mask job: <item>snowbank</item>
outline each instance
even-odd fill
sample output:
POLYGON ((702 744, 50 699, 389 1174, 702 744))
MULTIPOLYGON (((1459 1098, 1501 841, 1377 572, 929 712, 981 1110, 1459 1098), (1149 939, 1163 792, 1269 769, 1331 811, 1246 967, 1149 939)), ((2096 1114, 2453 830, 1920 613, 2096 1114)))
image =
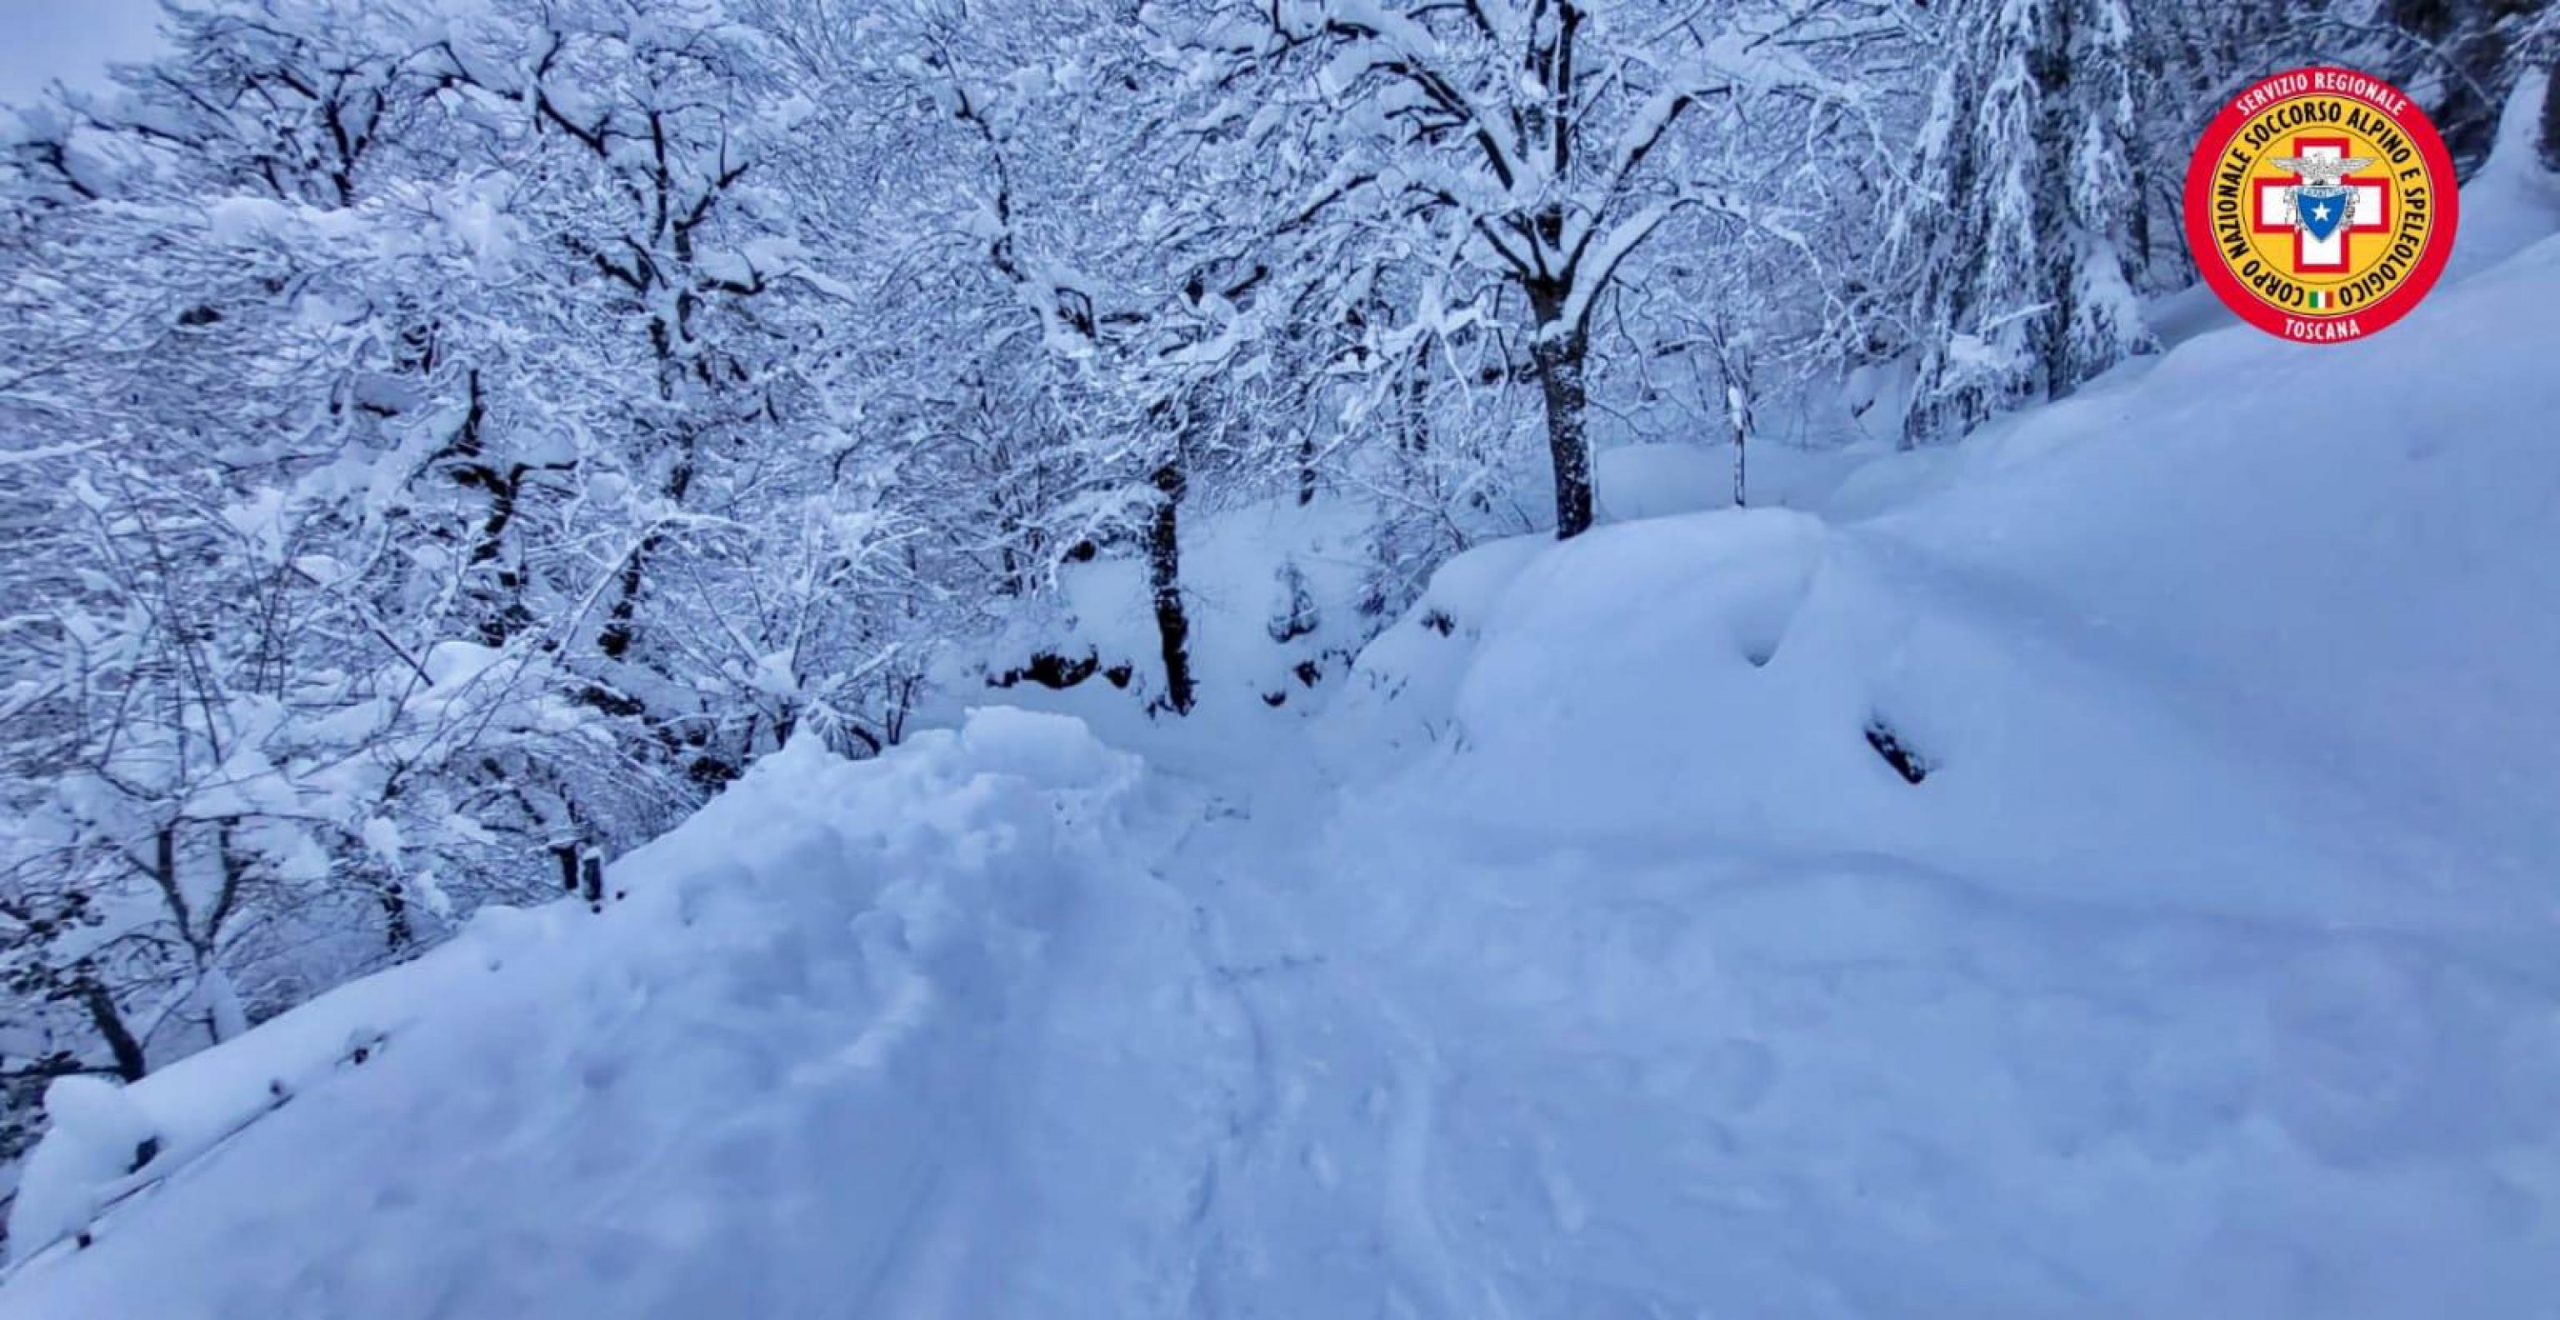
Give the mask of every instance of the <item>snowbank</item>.
POLYGON ((2128 385, 2030 415, 1968 452, 1936 493, 1864 523, 1828 524, 1778 510, 1700 515, 1607 527, 1522 565, 1513 549, 1479 552, 1498 590, 1467 602, 1467 636, 1431 638, 1432 600, 1390 631, 1360 666, 1373 688, 1436 673, 1415 717, 1449 725, 1430 794, 1486 828, 1534 828, 1597 837, 1678 820, 1699 839, 1877 851, 2020 889, 2461 933, 2487 940, 2549 924, 2544 878, 2560 867, 2560 789, 2543 748, 2560 744, 2560 610, 2560 457, 2539 419, 2560 414, 2560 383, 2540 361, 2560 333, 2560 243, 2544 243, 2485 279, 2442 291, 2414 330, 2342 349, 2304 350, 2238 332, 2202 337, 2128 385), (1870 729, 1886 729, 1935 768, 1916 786, 1870 744, 1870 729), (2237 884, 2233 877, 2296 874, 2318 883, 2237 884))
POLYGON ((1187 972, 1187 910, 1104 841, 1118 836, 1137 767, 1064 718, 990 709, 859 765, 798 746, 766 760, 686 826, 612 867, 602 915, 574 903, 485 915, 469 934, 421 962, 354 984, 130 1088, 58 1087, 57 1127, 32 1162, 14 1233, 34 1254, 0 1292, 0 1316, 525 1315, 562 1296, 589 1315, 974 1314, 986 1294, 1145 1310, 1164 1272, 1129 1248, 1179 1211, 1199 1118, 1154 1069, 1219 1057, 1178 993, 1187 972), (1117 1114, 1126 1128, 1045 1149, 1038 1134, 1048 1108, 1117 1114), (1013 1256, 974 1233, 1014 1215, 1082 1226, 1013 1256), (1112 1021, 1054 1007, 1056 979, 1114 991, 1112 1021), (88 1213, 133 1186, 125 1171, 146 1133, 164 1140, 145 1187, 91 1222, 88 1213), (44 1242, 84 1227, 95 1240, 85 1251, 44 1242), (372 1042, 358 1066, 349 1040, 372 1042))
POLYGON ((2438 294, 2392 333, 2347 348, 2296 348, 2245 330, 2195 337, 2158 364, 1860 486, 1863 520, 1735 510, 1607 526, 1564 546, 1490 547, 1447 573, 1462 611, 1429 599, 1360 662, 1380 705, 1343 710, 1344 764, 1402 745, 1422 755, 1344 798, 1301 921, 1357 936, 1333 956, 1362 970, 1358 997, 1432 1047, 1403 1094, 1426 1095, 1436 1256, 1452 1313, 1637 1314, 1742 1298, 1751 1314, 2415 1315, 2524 1313, 2560 1287, 2560 857, 2560 458, 2549 417, 2560 416, 2560 239, 2438 294))
POLYGON ((2443 278, 2455 282, 2492 269, 2560 229, 2560 181, 2540 165, 2538 148, 2548 71, 2536 71, 2520 77, 2507 102, 2490 158, 2464 187, 2460 234, 2443 278))
POLYGON ((1514 577, 1548 547, 1544 537, 1520 537, 1494 542, 1457 555, 1439 567, 1415 606, 1360 652, 1343 694, 1324 719, 1322 733, 1341 753, 1340 772, 1357 775, 1366 766, 1394 763, 1390 753, 1428 746, 1448 734, 1454 694, 1493 607, 1514 577))

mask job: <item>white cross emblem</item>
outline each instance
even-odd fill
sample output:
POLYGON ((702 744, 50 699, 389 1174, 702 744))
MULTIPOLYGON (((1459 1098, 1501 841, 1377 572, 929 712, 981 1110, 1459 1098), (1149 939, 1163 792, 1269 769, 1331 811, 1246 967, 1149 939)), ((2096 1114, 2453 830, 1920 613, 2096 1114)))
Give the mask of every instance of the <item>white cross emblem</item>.
MULTIPOLYGON (((2306 180, 2302 175, 2257 181, 2252 231, 2262 234, 2289 232, 2294 236, 2294 273, 2342 273, 2352 269, 2352 236, 2387 231, 2391 218, 2392 186, 2387 176, 2348 176, 2339 181, 2349 188, 2348 199, 2354 210, 2327 239, 2318 239, 2303 230, 2293 212, 2293 189, 2306 180)), ((2344 138, 2296 137, 2291 145, 2293 156, 2312 159, 2346 159, 2351 144, 2344 138)), ((2314 201, 2309 205, 2324 206, 2333 203, 2314 201)), ((2318 218, 2327 219, 2326 212, 2314 212, 2318 218)))

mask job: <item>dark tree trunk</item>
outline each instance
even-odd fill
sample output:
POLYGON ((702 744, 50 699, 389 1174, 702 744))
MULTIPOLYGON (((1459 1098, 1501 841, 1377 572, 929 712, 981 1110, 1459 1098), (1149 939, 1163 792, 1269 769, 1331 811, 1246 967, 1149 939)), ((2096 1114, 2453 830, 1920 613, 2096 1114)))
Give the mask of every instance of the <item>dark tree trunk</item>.
MULTIPOLYGON (((474 594, 479 598, 482 612, 480 627, 484 643, 499 648, 531 622, 531 613, 522 600, 523 575, 516 568, 502 564, 493 570, 493 583, 475 584, 474 594)), ((475 572, 502 559, 505 533, 515 516, 527 465, 515 463, 503 475, 487 469, 490 509, 469 562, 475 572)))
POLYGON ((1564 292, 1561 288, 1533 287, 1528 291, 1537 320, 1531 360, 1542 392, 1554 478, 1557 540, 1571 539, 1590 529, 1595 518, 1589 445, 1586 432, 1588 339, 1583 330, 1563 325, 1564 292))
POLYGON ((1733 503, 1736 508, 1748 507, 1747 494, 1747 457, 1748 429, 1737 424, 1733 429, 1735 452, 1733 470, 1733 503))
POLYGON ((100 1036, 105 1040, 113 1056, 118 1076, 127 1083, 141 1081, 147 1072, 147 1061, 143 1048, 127 1027, 108 992, 93 980, 80 985, 82 1003, 100 1036))
POLYGON ((627 655, 636 637, 636 613, 637 603, 645 578, 645 559, 657 539, 651 535, 630 552, 622 567, 615 601, 608 611, 608 622, 598 635, 598 648, 605 657, 619 661, 627 655))
POLYGON ((490 503, 468 560, 471 578, 468 590, 477 604, 482 641, 491 646, 502 646, 532 619, 522 600, 522 574, 503 562, 507 532, 515 518, 524 480, 531 469, 526 463, 511 464, 505 471, 486 461, 482 434, 488 412, 479 371, 467 374, 468 403, 465 416, 446 454, 461 462, 452 475, 458 485, 484 491, 490 503))
POLYGON ((414 943, 415 935, 406 897, 396 880, 388 883, 380 897, 386 924, 386 950, 393 954, 401 953, 414 943))
MULTIPOLYGON (((608 659, 624 659, 636 638, 636 611, 646 583, 646 566, 650 557, 661 547, 662 537, 651 532, 632 551, 622 567, 617 597, 608 612, 608 625, 599 633, 598 648, 608 659)), ((671 505, 681 509, 695 474, 697 437, 688 432, 682 441, 680 454, 662 490, 671 505)))
POLYGON ((1430 362, 1427 350, 1414 361, 1406 382, 1405 416, 1405 441, 1408 448, 1417 455, 1427 453, 1431 446, 1431 425, 1428 407, 1430 362))
POLYGON ((1166 701, 1176 713, 1188 713, 1194 702, 1194 682, 1188 654, 1189 623, 1181 594, 1178 535, 1179 507, 1188 487, 1184 469, 1178 458, 1161 465, 1150 477, 1160 496, 1150 522, 1146 544, 1148 567, 1166 681, 1166 701))
POLYGON ((1752 364, 1748 344, 1737 344, 1721 324, 1711 328, 1709 342, 1716 361, 1729 437, 1734 447, 1733 482, 1733 502, 1736 508, 1747 506, 1747 452, 1752 432, 1756 429, 1752 364))
POLYGON ((2540 115, 2540 156, 2545 168, 2560 172, 2560 57, 2556 57, 2548 68, 2548 81, 2540 115))

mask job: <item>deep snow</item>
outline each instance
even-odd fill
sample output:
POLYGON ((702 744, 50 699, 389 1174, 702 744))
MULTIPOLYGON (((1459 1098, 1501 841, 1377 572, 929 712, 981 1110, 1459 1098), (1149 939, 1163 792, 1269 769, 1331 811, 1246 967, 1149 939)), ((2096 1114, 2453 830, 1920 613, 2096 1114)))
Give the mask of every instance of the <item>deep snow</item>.
MULTIPOLYGON (((14 1230, 22 1252, 87 1224, 95 1245, 34 1250, 0 1291, 0 1317, 659 1316, 2403 1316, 2540 1314, 2560 1287, 2560 537, 2560 239, 2499 253, 2553 227, 2542 182, 2499 177, 2468 275, 2378 340, 2313 350, 2224 329, 1948 450, 1821 476, 1798 507, 1625 520, 1564 546, 1504 541, 1453 560, 1308 720, 1232 691, 1193 720, 1150 725, 1104 686, 1007 697, 1089 716, 986 709, 861 766, 798 748, 769 760, 695 821, 612 870, 625 902, 490 914, 438 955, 336 993, 127 1091, 67 1090, 71 1119, 31 1163, 14 1230), (1883 727, 1929 769, 1912 785, 1868 742, 1883 727), (138 1132, 164 1149, 127 1177, 138 1132)), ((1255 569, 1226 626, 1246 637, 1270 603, 1255 569)))
MULTIPOLYGON (((862 766, 794 750, 771 758, 690 824, 613 869, 628 899, 593 917, 577 903, 485 916, 454 944, 394 974, 396 997, 350 987, 132 1089, 149 1120, 185 1132, 231 1122, 240 1098, 219 1084, 251 1067, 298 1068, 333 1036, 373 1042, 366 1063, 343 1062, 207 1156, 124 1204, 76 1259, 32 1262, 0 1297, 0 1310, 36 1316, 751 1315, 1163 1312, 1181 1284, 1150 1244, 1175 1242, 1214 1115, 1192 1078, 1217 1052, 1211 1023, 1186 1004, 1199 977, 1187 905, 1116 852, 1138 767, 1064 718, 993 709, 862 766)), ((49 1215, 56 1170, 31 1166, 16 1230, 39 1242, 49 1215)), ((40 1163, 80 1144, 47 1142, 40 1163)))

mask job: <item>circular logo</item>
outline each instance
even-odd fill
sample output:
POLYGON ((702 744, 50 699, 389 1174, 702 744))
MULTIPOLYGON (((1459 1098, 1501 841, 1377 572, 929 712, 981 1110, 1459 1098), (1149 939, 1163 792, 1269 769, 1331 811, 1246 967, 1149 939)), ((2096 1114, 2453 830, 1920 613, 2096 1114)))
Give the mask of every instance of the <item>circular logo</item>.
POLYGON ((2241 92, 2212 122, 2195 151, 2185 185, 2188 241, 2203 276, 2224 302, 2257 327, 2297 343, 2335 343, 2370 336, 2402 317, 2428 293, 2451 251, 2460 201, 2451 160, 2427 115, 2395 86, 2352 70, 2324 66, 2274 75, 2241 92))

